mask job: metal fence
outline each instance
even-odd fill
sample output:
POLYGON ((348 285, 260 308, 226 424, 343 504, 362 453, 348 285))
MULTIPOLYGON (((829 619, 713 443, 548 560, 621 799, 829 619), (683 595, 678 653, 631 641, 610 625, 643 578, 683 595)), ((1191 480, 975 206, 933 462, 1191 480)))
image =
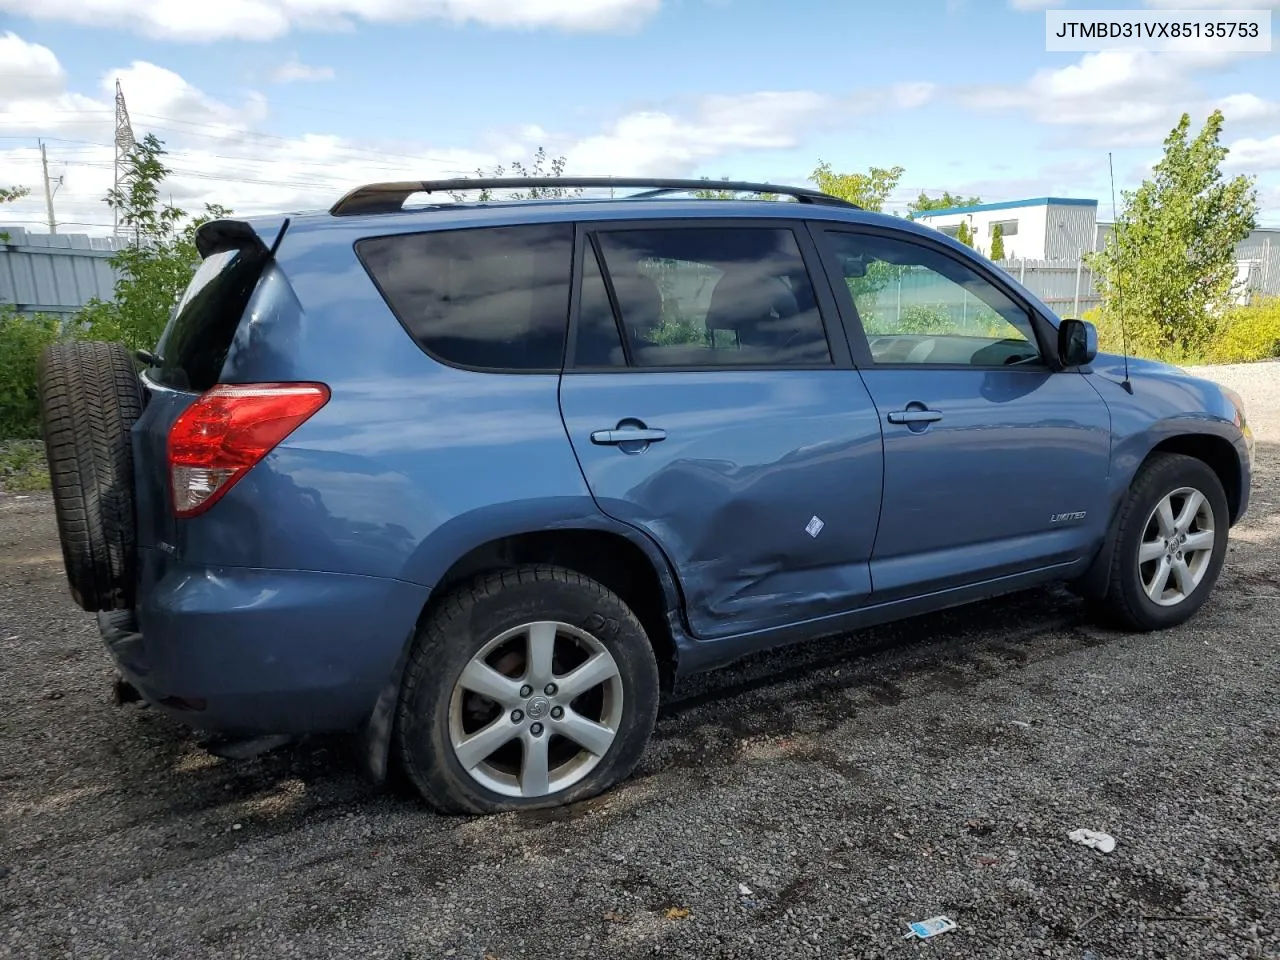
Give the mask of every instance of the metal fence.
POLYGON ((1094 272, 1081 260, 1055 261, 1020 259, 998 262, 998 266, 1017 280, 1059 315, 1065 317, 1080 317, 1085 312, 1101 304, 1101 296, 1095 284, 1094 272))
POLYGON ((20 228, 0 226, 0 233, 8 234, 8 242, 0 242, 0 303, 15 304, 19 312, 26 314, 44 313, 66 317, 76 312, 93 298, 108 300, 113 296, 115 276, 108 260, 123 243, 113 237, 93 237, 77 234, 34 234, 20 228))

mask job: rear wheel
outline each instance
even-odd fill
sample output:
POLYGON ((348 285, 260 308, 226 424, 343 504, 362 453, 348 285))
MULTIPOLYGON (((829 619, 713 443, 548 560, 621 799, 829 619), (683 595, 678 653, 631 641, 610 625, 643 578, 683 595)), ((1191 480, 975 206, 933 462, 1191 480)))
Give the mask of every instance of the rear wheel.
POLYGON ((602 585, 573 571, 547 566, 526 566, 486 576, 447 597, 422 627, 406 670, 398 714, 397 741, 405 771, 426 800, 445 812, 482 813, 553 806, 594 796, 628 776, 640 759, 656 718, 659 682, 654 652, 638 620, 622 600, 602 585))
POLYGON ((43 354, 39 376, 42 424, 60 541, 70 590, 77 604, 89 612, 131 607, 134 598, 136 563, 134 480, 130 430, 142 412, 143 396, 134 361, 125 347, 116 343, 75 341, 51 345, 43 354))
POLYGON ((1214 471, 1201 461, 1184 455, 1160 454, 1153 456, 1139 472, 1118 517, 1117 537, 1104 609, 1113 618, 1131 629, 1150 630, 1174 626, 1188 620, 1206 601, 1220 573, 1227 548, 1229 513, 1223 486, 1214 471))

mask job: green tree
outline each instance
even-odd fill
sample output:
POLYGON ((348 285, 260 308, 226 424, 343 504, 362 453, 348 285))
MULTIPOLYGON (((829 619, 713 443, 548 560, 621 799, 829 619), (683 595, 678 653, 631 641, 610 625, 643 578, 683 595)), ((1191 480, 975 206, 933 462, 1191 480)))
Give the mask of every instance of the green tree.
MULTIPOLYGON (((708 199, 729 200, 737 198, 739 194, 729 190, 707 188, 694 191, 693 196, 699 199, 708 199)), ((777 200, 780 195, 770 192, 749 193, 747 198, 763 200, 777 200)), ((725 182, 730 179, 727 175, 720 179, 725 182)), ((699 179, 710 181, 709 177, 704 176, 699 179)))
POLYGON ((1257 199, 1252 178, 1241 175, 1225 180, 1220 168, 1229 151, 1219 143, 1224 115, 1215 109, 1193 140, 1190 136, 1190 117, 1185 113, 1164 141, 1164 156, 1136 192, 1125 191, 1123 209, 1104 249, 1086 257, 1103 282, 1103 321, 1116 327, 1123 312, 1131 345, 1136 350, 1171 358, 1193 355, 1206 347, 1229 306, 1236 274, 1235 247, 1256 225, 1257 199))
POLYGON ((956 238, 959 242, 970 247, 974 247, 974 239, 973 234, 967 222, 962 220, 957 230, 956 238))
MULTIPOLYGON (((0 187, 0 204, 10 203, 23 198, 29 194, 29 189, 21 186, 15 187, 0 187)), ((8 233, 0 231, 0 243, 7 243, 10 238, 8 233)))
POLYGON ((872 167, 865 173, 837 173, 826 161, 820 161, 809 178, 824 192, 851 202, 867 210, 880 211, 905 172, 903 167, 882 168, 872 167))
POLYGON ((1005 258, 1005 254, 1003 238, 1003 229, 1001 224, 997 223, 992 227, 991 242, 990 259, 994 261, 1000 261, 1005 258))
POLYGON ((173 205, 161 202, 161 186, 170 171, 161 160, 166 153, 160 140, 150 133, 134 145, 127 158, 122 186, 111 190, 104 200, 118 215, 121 228, 132 236, 132 243, 115 254, 110 261, 117 274, 112 301, 91 300, 76 317, 79 325, 95 338, 121 341, 132 348, 153 348, 163 330, 172 309, 187 286, 200 259, 195 243, 195 230, 206 221, 229 215, 229 209, 209 204, 201 215, 194 217, 173 205))
MULTIPOLYGON (((488 170, 479 167, 475 172, 478 178, 522 177, 557 178, 562 176, 567 162, 564 156, 549 159, 544 147, 539 146, 528 166, 519 161, 513 161, 509 166, 497 165, 488 170)), ((532 187, 525 191, 513 190, 506 193, 505 199, 518 200, 576 197, 582 195, 582 189, 556 186, 532 187)), ((469 199, 479 202, 488 202, 497 199, 492 190, 482 189, 474 192, 474 197, 463 191, 454 191, 451 195, 456 202, 463 202, 469 199)))
POLYGON ((922 191, 917 198, 908 205, 908 219, 914 220, 919 214, 930 211, 961 207, 975 206, 981 203, 981 198, 977 196, 963 197, 959 195, 953 195, 945 190, 941 196, 934 198, 922 191))

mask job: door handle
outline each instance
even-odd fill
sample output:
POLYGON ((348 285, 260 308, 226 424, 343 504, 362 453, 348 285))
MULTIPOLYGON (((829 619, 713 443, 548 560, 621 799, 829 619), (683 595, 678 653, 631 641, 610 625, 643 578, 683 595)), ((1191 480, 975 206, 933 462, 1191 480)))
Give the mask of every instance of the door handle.
POLYGON ((623 429, 601 430, 594 431, 590 436, 591 442, 600 445, 617 445, 630 442, 657 442, 665 439, 667 435, 665 430, 649 428, 643 429, 623 429))
POLYGON ((896 424, 928 423, 942 420, 942 413, 933 410, 923 409, 909 409, 907 410, 890 412, 887 416, 888 422, 896 424))

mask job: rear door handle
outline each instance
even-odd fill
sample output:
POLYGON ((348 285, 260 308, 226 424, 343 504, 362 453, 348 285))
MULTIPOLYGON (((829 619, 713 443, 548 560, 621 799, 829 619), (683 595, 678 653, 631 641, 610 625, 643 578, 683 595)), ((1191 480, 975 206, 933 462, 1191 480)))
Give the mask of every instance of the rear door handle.
POLYGON ((911 409, 907 410, 890 412, 887 416, 888 422, 896 424, 928 423, 942 420, 942 413, 932 410, 911 409))
POLYGON ((649 428, 642 429, 623 429, 601 430, 594 431, 590 436, 592 443, 603 445, 617 445, 629 442, 657 442, 665 439, 667 435, 665 430, 649 428))

